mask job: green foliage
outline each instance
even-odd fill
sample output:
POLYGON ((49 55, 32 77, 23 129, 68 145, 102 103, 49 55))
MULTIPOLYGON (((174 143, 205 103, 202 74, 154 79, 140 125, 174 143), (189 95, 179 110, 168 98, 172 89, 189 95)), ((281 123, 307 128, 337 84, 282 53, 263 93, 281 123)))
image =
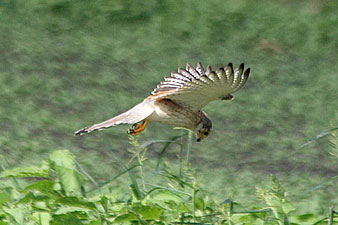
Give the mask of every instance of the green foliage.
POLYGON ((22 177, 48 177, 49 173, 49 167, 48 162, 43 162, 41 166, 24 167, 20 168, 16 168, 8 170, 7 170, 1 173, 0 178, 4 178, 15 177, 15 178, 22 177))
POLYGON ((131 138, 130 142, 133 147, 129 150, 135 155, 127 164, 121 163, 126 169, 125 173, 129 174, 130 181, 129 190, 124 194, 111 188, 105 189, 107 183, 103 183, 92 192, 86 190, 90 187, 89 179, 84 178, 89 175, 77 169, 75 158, 73 154, 67 150, 54 151, 47 160, 42 162, 41 166, 11 169, 3 171, 0 175, 1 179, 12 179, 23 178, 25 174, 31 178, 36 178, 20 187, 9 184, 0 186, 0 214, 1 224, 38 224, 42 225, 75 224, 204 224, 224 224, 228 225, 239 224, 285 224, 289 225, 312 224, 338 224, 338 219, 335 215, 335 211, 331 208, 329 217, 321 218, 313 214, 294 215, 295 208, 290 203, 284 190, 276 179, 272 176, 272 187, 268 189, 257 188, 257 196, 264 201, 254 206, 250 206, 251 210, 238 210, 241 206, 229 198, 222 202, 210 199, 201 188, 195 174, 195 170, 185 162, 177 172, 166 163, 163 170, 155 170, 152 175, 162 177, 166 181, 159 184, 153 183, 152 179, 148 181, 143 177, 143 166, 146 161, 144 153, 136 162, 136 166, 128 167, 135 156, 140 157, 140 146, 147 146, 139 144, 137 139, 131 138), (135 168, 140 168, 138 177, 135 172, 135 168))
POLYGON ((273 177, 272 176, 272 181, 273 185, 271 189, 267 191, 263 189, 259 188, 257 188, 257 193, 263 200, 268 207, 271 208, 274 217, 277 221, 279 225, 285 224, 289 225, 290 223, 288 217, 289 213, 295 210, 295 209, 291 204, 286 198, 286 193, 282 188, 279 182, 273 177))

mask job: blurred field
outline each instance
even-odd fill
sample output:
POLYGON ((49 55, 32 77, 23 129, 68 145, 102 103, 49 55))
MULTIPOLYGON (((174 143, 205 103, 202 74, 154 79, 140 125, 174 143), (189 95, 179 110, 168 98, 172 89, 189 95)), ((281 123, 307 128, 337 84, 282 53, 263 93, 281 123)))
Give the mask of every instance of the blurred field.
MULTIPOLYGON (((300 210, 325 212, 329 206, 338 204, 335 187, 331 184, 311 192, 306 192, 312 187, 337 174, 338 166, 328 153, 329 147, 325 138, 318 143, 301 148, 310 138, 338 124, 338 57, 338 1, 243 1, 173 1, 142 1, 118 0, 114 1, 64 0, 33 1, 7 0, 0 2, 0 125, 0 154, 13 166, 34 164, 56 149, 70 149, 77 157, 80 163, 98 180, 103 180, 117 173, 120 169, 111 156, 113 149, 117 157, 129 159, 127 125, 79 137, 72 136, 75 130, 109 118, 128 109, 146 97, 163 78, 187 63, 195 64, 199 61, 217 68, 231 62, 236 66, 243 62, 253 70, 245 87, 235 95, 235 100, 231 102, 213 102, 204 108, 213 121, 213 131, 209 138, 200 143, 193 143, 190 161, 199 173, 205 189, 215 198, 224 199, 232 197, 240 203, 255 202, 255 186, 265 186, 271 173, 279 178, 300 210)), ((145 132, 139 137, 140 142, 155 139, 167 139, 182 132, 160 124, 150 124, 145 132)), ((148 150, 149 160, 157 159, 162 145, 154 144, 148 150)), ((177 163, 178 147, 172 146, 166 156, 173 164, 177 163)))

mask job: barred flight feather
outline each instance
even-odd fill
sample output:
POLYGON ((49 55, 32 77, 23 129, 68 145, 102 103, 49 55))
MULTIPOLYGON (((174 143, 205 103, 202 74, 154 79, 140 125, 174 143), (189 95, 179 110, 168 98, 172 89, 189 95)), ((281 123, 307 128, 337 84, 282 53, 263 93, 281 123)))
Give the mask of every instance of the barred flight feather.
POLYGON ((171 75, 171 77, 184 81, 188 82, 192 80, 188 78, 181 74, 176 72, 172 72, 171 75))
POLYGON ((180 68, 178 69, 178 73, 179 73, 188 78, 190 81, 195 79, 193 75, 192 75, 186 70, 182 68, 180 68))
POLYGON ((203 81, 205 85, 209 85, 208 86, 215 84, 214 83, 208 76, 204 75, 202 76, 200 76, 199 80, 203 81))
POLYGON ((203 66, 199 61, 196 68, 196 70, 197 70, 199 74, 205 74, 205 71, 203 66))
POLYGON ((205 70, 201 63, 198 63, 195 69, 191 64, 186 64, 186 69, 180 68, 179 67, 178 72, 173 72, 170 77, 165 77, 163 81, 157 87, 152 93, 153 96, 157 98, 167 98, 181 103, 187 105, 189 105, 193 108, 198 108, 203 106, 209 102, 214 100, 221 99, 229 100, 232 93, 240 89, 244 85, 248 78, 250 71, 249 67, 243 74, 244 68, 243 62, 239 67, 234 70, 231 62, 225 67, 221 67, 214 72, 209 64, 205 70))
POLYGON ((237 86, 235 87, 234 92, 238 90, 244 85, 248 78, 250 73, 250 68, 248 68, 241 77, 241 80, 237 86))
POLYGON ((217 75, 222 85, 224 85, 226 82, 226 74, 224 68, 219 68, 216 73, 217 73, 217 75))
POLYGON ((187 82, 179 79, 178 79, 170 77, 165 77, 167 78, 164 78, 166 82, 172 82, 181 84, 185 84, 187 82))
POLYGON ((207 75, 212 72, 212 67, 209 65, 208 64, 206 73, 207 75))
POLYGON ((234 74, 233 67, 232 63, 230 63, 226 66, 228 67, 223 68, 225 69, 226 76, 228 81, 226 82, 231 83, 232 83, 234 78, 234 74))
POLYGON ((186 64, 186 71, 187 71, 194 76, 195 79, 197 79, 201 76, 200 75, 196 70, 191 64, 186 64))
POLYGON ((208 74, 208 77, 216 84, 220 82, 218 81, 220 81, 218 77, 214 71, 212 71, 212 72, 208 74))

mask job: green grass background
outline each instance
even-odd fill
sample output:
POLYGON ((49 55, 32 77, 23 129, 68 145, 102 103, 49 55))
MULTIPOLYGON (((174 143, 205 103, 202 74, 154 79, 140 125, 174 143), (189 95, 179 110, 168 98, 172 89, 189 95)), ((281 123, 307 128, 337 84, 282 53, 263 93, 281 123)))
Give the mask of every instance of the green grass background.
MULTIPOLYGON (((251 75, 245 87, 235 95, 235 100, 231 102, 220 101, 211 103, 204 108, 213 121, 213 131, 209 138, 199 143, 193 143, 190 161, 197 170, 204 188, 212 197, 220 199, 233 198, 248 208, 256 200, 254 187, 268 185, 269 175, 273 174, 282 181, 299 211, 326 212, 329 206, 338 204, 334 183, 309 192, 310 188, 337 174, 338 168, 337 162, 330 157, 326 139, 305 148, 299 148, 309 139, 322 131, 338 124, 338 13, 338 1, 239 0, 235 1, 152 0, 142 1, 120 0, 109 1, 101 0, 51 0, 45 1, 1 0, 0 8, 0 152, 3 157, 2 163, 6 168, 5 157, 11 167, 34 164, 56 149, 68 148, 75 153, 79 162, 98 180, 108 180, 121 169, 112 157, 112 148, 116 157, 129 159, 127 125, 78 137, 72 136, 75 130, 109 118, 128 109, 148 96, 150 92, 163 78, 187 63, 196 64, 199 60, 205 65, 209 64, 216 68, 232 61, 236 67, 243 62, 252 69, 251 75)), ((161 124, 152 123, 140 137, 140 142, 155 139, 167 139, 182 132, 161 124)), ((148 154, 150 164, 158 158, 162 144, 156 144, 149 147, 148 154)), ((165 158, 173 163, 177 163, 178 147, 172 145, 165 158)))

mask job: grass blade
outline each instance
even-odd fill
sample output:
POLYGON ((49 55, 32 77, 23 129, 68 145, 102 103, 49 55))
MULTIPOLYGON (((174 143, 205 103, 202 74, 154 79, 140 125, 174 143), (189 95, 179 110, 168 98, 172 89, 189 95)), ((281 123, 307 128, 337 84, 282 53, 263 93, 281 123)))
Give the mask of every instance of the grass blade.
POLYGON ((126 173, 135 168, 139 166, 140 165, 135 165, 131 167, 130 167, 116 175, 112 178, 110 180, 97 184, 99 185, 95 187, 87 192, 87 193, 95 191, 102 188, 106 185, 110 183, 126 173))
POLYGON ((146 185, 161 189, 167 190, 169 191, 178 193, 186 195, 190 197, 191 197, 193 196, 189 193, 181 191, 175 189, 162 186, 153 184, 146 183, 146 185))
POLYGON ((334 128, 328 129, 323 131, 317 135, 309 139, 309 141, 303 144, 300 148, 300 149, 304 149, 302 148, 306 147, 316 141, 332 133, 333 131, 338 130, 338 127, 336 127, 334 128))
POLYGON ((155 168, 156 172, 159 168, 159 166, 162 161, 164 155, 169 146, 173 143, 177 144, 181 144, 177 142, 176 141, 176 140, 186 135, 187 134, 182 134, 184 135, 179 135, 171 137, 170 138, 163 147, 160 153, 159 158, 156 165, 156 170, 155 168))

